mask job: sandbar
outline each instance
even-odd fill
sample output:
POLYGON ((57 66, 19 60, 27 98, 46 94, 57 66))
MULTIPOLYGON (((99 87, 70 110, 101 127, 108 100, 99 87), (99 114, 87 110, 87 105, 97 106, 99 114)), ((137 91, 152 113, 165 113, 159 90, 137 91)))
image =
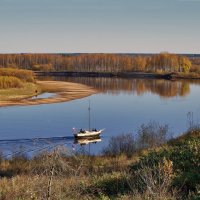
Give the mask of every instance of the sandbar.
POLYGON ((51 97, 47 98, 25 98, 16 100, 4 101, 0 101, 0 107, 11 106, 21 106, 30 105, 47 104, 63 102, 65 102, 69 101, 86 97, 94 94, 98 92, 97 90, 93 88, 86 85, 75 83, 70 82, 54 81, 37 81, 38 86, 40 87, 42 92, 47 92, 56 94, 51 97))

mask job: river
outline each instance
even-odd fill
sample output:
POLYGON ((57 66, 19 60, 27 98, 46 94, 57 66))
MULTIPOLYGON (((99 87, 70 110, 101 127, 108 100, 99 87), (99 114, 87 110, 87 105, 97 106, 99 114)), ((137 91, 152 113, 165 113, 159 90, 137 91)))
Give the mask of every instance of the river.
POLYGON ((158 79, 133 79, 111 78, 102 78, 72 77, 68 78, 60 77, 40 77, 41 80, 57 80, 81 83, 91 86, 99 90, 99 93, 88 97, 67 102, 43 105, 25 106, 16 106, 0 108, 0 150, 5 154, 10 155, 14 152, 37 153, 48 146, 53 147, 59 145, 65 145, 68 149, 78 151, 89 151, 91 155, 101 153, 102 149, 107 146, 110 137, 125 133, 129 133, 136 134, 138 129, 143 123, 145 124, 151 121, 155 121, 161 124, 168 124, 170 133, 175 137, 183 133, 188 127, 187 113, 193 113, 193 121, 198 121, 200 117, 200 81, 185 80, 173 81, 158 79), (88 128, 88 103, 89 99, 91 103, 91 127, 98 128, 106 128, 99 142, 81 146, 78 144, 74 144, 74 140, 71 131, 73 127, 80 128, 88 128))

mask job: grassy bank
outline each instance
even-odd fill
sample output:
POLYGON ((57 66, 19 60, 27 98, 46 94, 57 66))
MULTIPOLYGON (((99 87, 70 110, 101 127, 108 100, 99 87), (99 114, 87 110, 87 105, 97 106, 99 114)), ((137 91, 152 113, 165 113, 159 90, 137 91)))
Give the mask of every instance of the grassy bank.
POLYGON ((79 155, 69 156, 67 151, 63 148, 56 149, 52 152, 41 154, 30 160, 26 158, 23 154, 14 156, 12 160, 6 160, 1 157, 0 166, 0 199, 8 200, 17 199, 53 199, 57 200, 72 199, 135 199, 139 200, 146 199, 158 199, 162 200, 167 199, 192 199, 196 200, 200 198, 200 130, 189 130, 186 134, 176 139, 174 139, 158 147, 144 150, 136 153, 128 157, 123 154, 115 156, 95 156, 79 155))
POLYGON ((33 72, 28 70, 24 70, 8 68, 0 68, 0 101, 16 101, 30 97, 35 95, 35 94, 40 92, 41 90, 38 85, 35 84, 35 78, 33 72))
POLYGON ((20 101, 20 100, 28 98, 40 93, 41 92, 41 88, 36 84, 32 83, 23 83, 23 86, 19 88, 0 89, 0 103, 1 105, 1 101, 20 101), (37 94, 36 92, 37 90, 37 94))

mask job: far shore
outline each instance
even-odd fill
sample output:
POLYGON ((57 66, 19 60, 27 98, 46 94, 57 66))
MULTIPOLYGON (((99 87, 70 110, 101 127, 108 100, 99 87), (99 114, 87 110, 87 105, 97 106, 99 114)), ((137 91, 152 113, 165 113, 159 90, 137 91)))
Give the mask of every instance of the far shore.
POLYGON ((34 71, 34 74, 37 76, 57 76, 76 77, 110 77, 129 78, 147 78, 166 79, 170 80, 177 79, 200 79, 200 74, 194 73, 169 73, 159 73, 141 72, 86 72, 60 71, 34 71))
MULTIPOLYGON (((56 94, 51 97, 47 98, 30 98, 32 97, 19 99, 16 100, 0 101, 0 107, 12 106, 16 106, 21 105, 19 106, 29 105, 48 104, 54 103, 65 102, 72 100, 83 98, 89 96, 98 92, 97 90, 93 89, 93 88, 82 84, 57 81, 37 81, 37 85, 41 88, 41 93, 50 92, 48 93, 52 93, 56 94)), ((36 95, 34 96, 38 95, 40 94, 34 94, 36 95)))

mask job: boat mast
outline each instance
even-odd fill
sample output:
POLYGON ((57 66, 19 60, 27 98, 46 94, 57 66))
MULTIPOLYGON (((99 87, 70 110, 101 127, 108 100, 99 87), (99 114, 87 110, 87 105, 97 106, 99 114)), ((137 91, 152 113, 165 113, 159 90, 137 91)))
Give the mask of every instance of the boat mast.
POLYGON ((89 113, 89 132, 90 130, 90 109, 91 111, 90 104, 90 99, 89 101, 89 105, 88 109, 89 113))

